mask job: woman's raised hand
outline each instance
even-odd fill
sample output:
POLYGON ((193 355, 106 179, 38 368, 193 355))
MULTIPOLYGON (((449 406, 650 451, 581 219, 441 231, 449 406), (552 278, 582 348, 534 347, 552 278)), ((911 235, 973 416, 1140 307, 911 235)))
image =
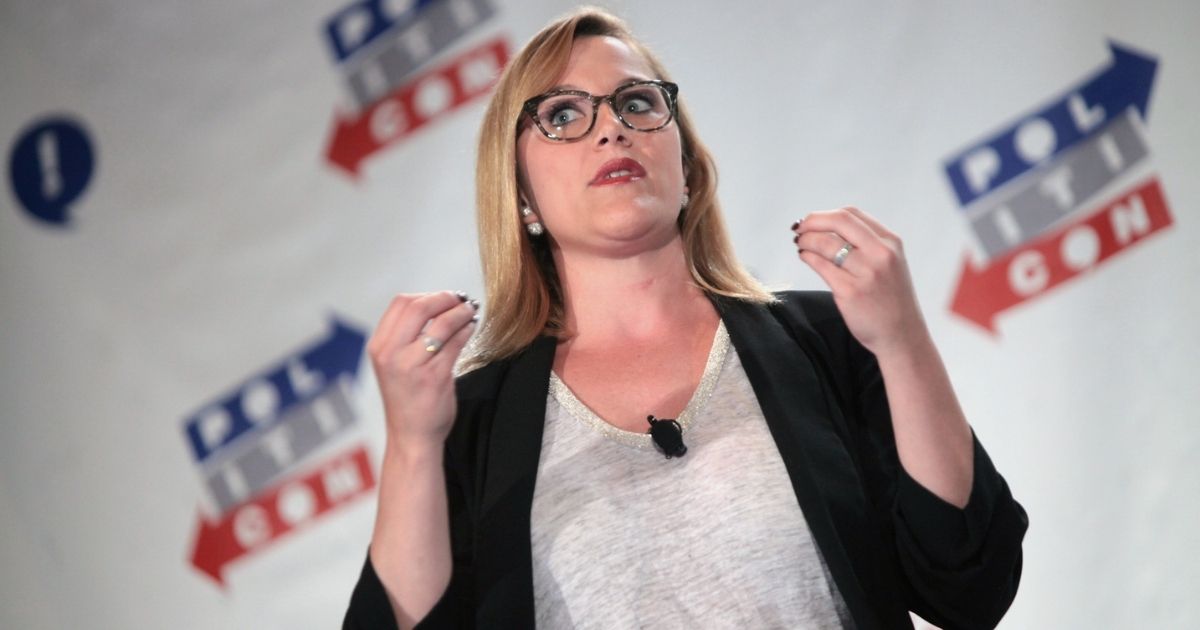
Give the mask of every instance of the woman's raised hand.
POLYGON ((453 366, 475 327, 479 305, 464 294, 446 291, 426 294, 400 294, 392 300, 367 345, 383 400, 389 446, 405 449, 441 448, 451 428, 456 411, 453 366))
POLYGON ((843 207, 834 210, 811 213, 792 227, 800 256, 830 287, 836 303, 850 331, 860 343, 877 355, 912 342, 923 343, 928 333, 915 295, 900 239, 871 216, 854 207, 843 207))

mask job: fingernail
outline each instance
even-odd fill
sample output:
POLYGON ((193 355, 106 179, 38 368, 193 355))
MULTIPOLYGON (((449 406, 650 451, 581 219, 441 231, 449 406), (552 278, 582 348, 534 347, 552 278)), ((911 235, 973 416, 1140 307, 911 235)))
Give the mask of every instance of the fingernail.
POLYGON ((465 292, 461 291, 455 291, 455 296, 462 302, 467 302, 469 298, 465 292))
POLYGON ((800 227, 800 221, 797 221, 792 224, 791 229, 791 230, 795 231, 796 230, 800 227))
POLYGON ((480 304, 478 300, 470 300, 467 302, 474 310, 478 311, 480 307, 480 304))
POLYGON ((479 315, 477 313, 475 316, 474 314, 470 320, 471 323, 478 323, 479 319, 479 315))
POLYGON ((793 242, 798 244, 798 243, 800 236, 798 235, 796 235, 793 240, 793 242))

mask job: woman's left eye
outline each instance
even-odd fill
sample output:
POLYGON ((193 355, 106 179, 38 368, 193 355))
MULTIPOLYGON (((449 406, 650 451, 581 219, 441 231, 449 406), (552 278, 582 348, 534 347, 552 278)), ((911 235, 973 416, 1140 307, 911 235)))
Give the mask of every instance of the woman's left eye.
POLYGON ((639 97, 631 97, 623 102, 622 110, 627 113, 640 113, 652 109, 652 104, 646 99, 639 97))

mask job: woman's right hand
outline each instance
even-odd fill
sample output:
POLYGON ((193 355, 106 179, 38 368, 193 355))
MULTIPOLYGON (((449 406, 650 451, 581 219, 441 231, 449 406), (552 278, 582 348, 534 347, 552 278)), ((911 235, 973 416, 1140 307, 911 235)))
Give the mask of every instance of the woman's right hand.
POLYGON ((468 299, 465 294, 446 291, 437 293, 397 295, 389 305, 367 345, 383 400, 389 447, 406 450, 435 448, 440 451, 453 423, 456 410, 453 367, 475 327, 478 302, 468 299))

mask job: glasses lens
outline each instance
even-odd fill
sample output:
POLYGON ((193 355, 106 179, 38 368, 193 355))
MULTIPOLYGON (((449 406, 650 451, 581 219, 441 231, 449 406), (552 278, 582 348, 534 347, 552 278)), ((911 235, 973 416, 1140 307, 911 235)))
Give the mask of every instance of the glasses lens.
POLYGON ((542 129, 556 138, 563 139, 573 139, 581 136, 589 129, 593 112, 593 106, 590 100, 584 97, 569 94, 550 97, 540 103, 537 109, 537 119, 542 129))
POLYGON ((633 85, 618 90, 614 95, 618 113, 629 125, 636 129, 646 131, 657 129, 668 123, 671 115, 669 96, 665 89, 655 85, 633 85))

